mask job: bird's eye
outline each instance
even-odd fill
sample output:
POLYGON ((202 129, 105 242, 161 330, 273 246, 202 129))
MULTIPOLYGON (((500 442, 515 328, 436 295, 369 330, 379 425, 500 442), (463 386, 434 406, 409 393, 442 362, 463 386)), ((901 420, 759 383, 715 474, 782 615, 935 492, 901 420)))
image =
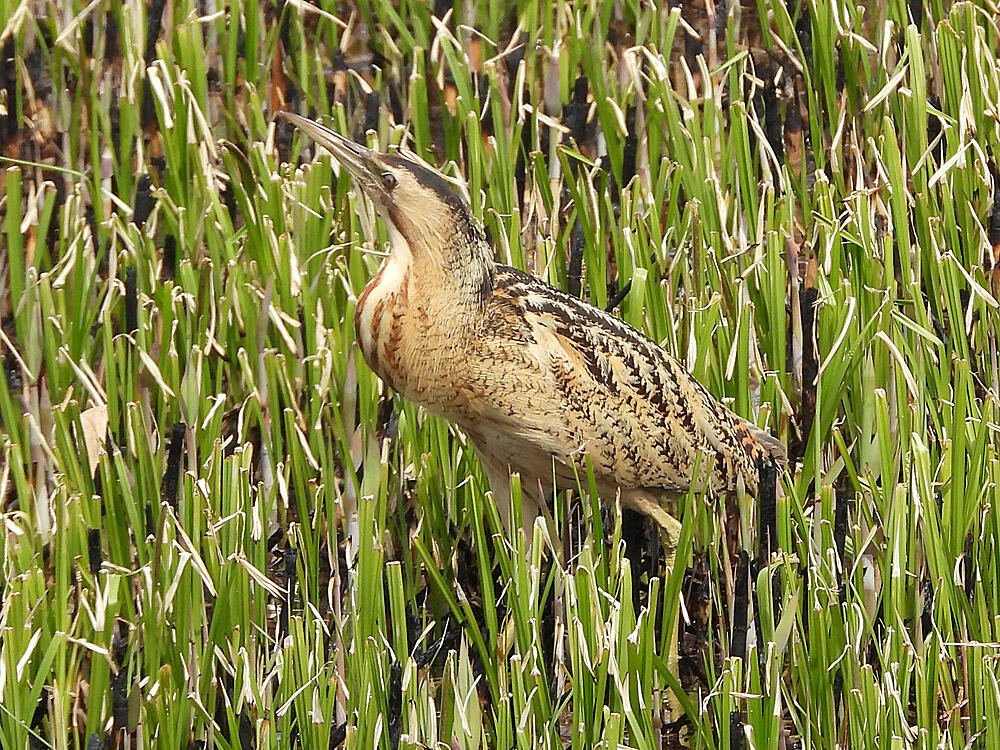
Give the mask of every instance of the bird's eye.
POLYGON ((384 187, 387 191, 391 191, 395 187, 397 183, 397 179, 391 172, 386 172, 381 175, 381 180, 384 187))

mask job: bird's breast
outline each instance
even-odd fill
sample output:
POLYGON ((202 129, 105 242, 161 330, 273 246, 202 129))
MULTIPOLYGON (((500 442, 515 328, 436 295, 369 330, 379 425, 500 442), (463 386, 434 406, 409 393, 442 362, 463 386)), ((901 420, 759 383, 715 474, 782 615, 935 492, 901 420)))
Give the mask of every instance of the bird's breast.
POLYGON ((420 279, 416 269, 391 257, 366 287, 358 301, 355 312, 355 325, 358 345, 367 364, 385 383, 405 397, 449 419, 464 417, 465 387, 468 373, 465 329, 468 315, 465 311, 448 308, 445 295, 430 295, 427 288, 435 286, 429 279, 420 279))
POLYGON ((409 274, 411 264, 408 259, 391 256, 363 290, 355 309, 355 327, 358 344, 365 360, 374 372, 392 385, 396 374, 394 365, 398 356, 403 334, 403 314, 409 305, 409 274))

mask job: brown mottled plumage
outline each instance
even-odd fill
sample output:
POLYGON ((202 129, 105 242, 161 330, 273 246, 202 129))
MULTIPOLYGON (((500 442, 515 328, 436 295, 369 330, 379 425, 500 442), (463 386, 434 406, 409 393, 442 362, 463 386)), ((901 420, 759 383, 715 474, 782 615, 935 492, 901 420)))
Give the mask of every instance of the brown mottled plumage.
POLYGON ((492 251, 466 204, 437 172, 399 156, 374 153, 298 115, 283 115, 332 153, 375 203, 390 230, 391 255, 367 287, 356 305, 355 323, 359 345, 368 364, 392 389, 461 427, 477 449, 508 527, 510 472, 519 472, 522 479, 522 517, 527 525, 541 512, 554 487, 576 487, 577 473, 589 455, 601 493, 610 501, 620 492, 623 503, 655 519, 675 542, 678 524, 660 508, 659 498, 684 492, 695 483, 719 493, 734 493, 740 485, 756 494, 758 458, 769 455, 783 460, 783 448, 776 440, 724 407, 661 347, 619 319, 570 296, 521 271, 494 263, 492 251))

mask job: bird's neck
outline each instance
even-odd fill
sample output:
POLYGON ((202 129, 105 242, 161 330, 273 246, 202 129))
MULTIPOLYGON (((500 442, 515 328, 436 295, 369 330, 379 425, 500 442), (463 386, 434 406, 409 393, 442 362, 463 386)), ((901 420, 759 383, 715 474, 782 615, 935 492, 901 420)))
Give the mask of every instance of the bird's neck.
MULTIPOLYGON (((390 254, 384 267, 386 275, 392 279, 399 279, 399 291, 406 287, 410 303, 436 309, 440 313, 449 308, 465 322, 472 323, 492 292, 494 271, 493 251, 478 227, 468 226, 465 231, 440 233, 441 238, 425 241, 415 246, 390 224, 390 254)), ((389 286, 384 286, 387 292, 392 291, 389 286)))
POLYGON ((359 345, 366 360, 378 374, 392 382, 397 352, 419 352, 422 341, 437 346, 451 340, 456 346, 476 328, 493 290, 494 264, 491 248, 477 228, 467 234, 451 234, 446 241, 414 247, 390 225, 390 254, 378 273, 368 284, 358 301, 355 313, 355 322, 359 345))

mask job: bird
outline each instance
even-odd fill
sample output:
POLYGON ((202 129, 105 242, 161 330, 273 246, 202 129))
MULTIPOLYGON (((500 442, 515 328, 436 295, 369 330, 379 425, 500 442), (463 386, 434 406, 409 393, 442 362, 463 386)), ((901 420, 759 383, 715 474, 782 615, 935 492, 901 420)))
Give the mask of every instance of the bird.
POLYGON ((682 495, 694 487, 718 494, 757 493, 759 460, 784 462, 785 448, 776 438, 727 408, 657 343, 621 319, 560 290, 526 272, 496 262, 494 250, 468 204, 441 173, 400 153, 381 153, 365 147, 308 118, 285 111, 282 116, 332 155, 376 208, 388 229, 389 255, 357 300, 354 316, 357 343, 367 364, 392 390, 457 426, 476 449, 506 529, 530 528, 557 490, 578 488, 589 464, 602 500, 615 501, 654 520, 663 535, 670 566, 680 533, 680 523, 665 510, 663 500, 682 495), (511 476, 520 475, 520 508, 511 508, 511 476))
POLYGON ((509 502, 511 472, 521 474, 523 524, 529 527, 555 489, 576 487, 588 457, 603 498, 620 494, 624 505, 660 521, 658 498, 681 495, 699 483, 709 491, 733 495, 741 484, 749 494, 756 494, 759 459, 785 460, 780 441, 727 408, 659 345, 621 319, 568 294, 523 271, 495 262, 493 249, 467 204, 440 173, 403 155, 377 153, 305 117, 285 111, 281 115, 333 155, 375 205, 389 232, 389 257, 361 293, 355 308, 356 339, 366 363, 391 389, 458 426, 476 449, 507 527, 514 526, 509 502))

